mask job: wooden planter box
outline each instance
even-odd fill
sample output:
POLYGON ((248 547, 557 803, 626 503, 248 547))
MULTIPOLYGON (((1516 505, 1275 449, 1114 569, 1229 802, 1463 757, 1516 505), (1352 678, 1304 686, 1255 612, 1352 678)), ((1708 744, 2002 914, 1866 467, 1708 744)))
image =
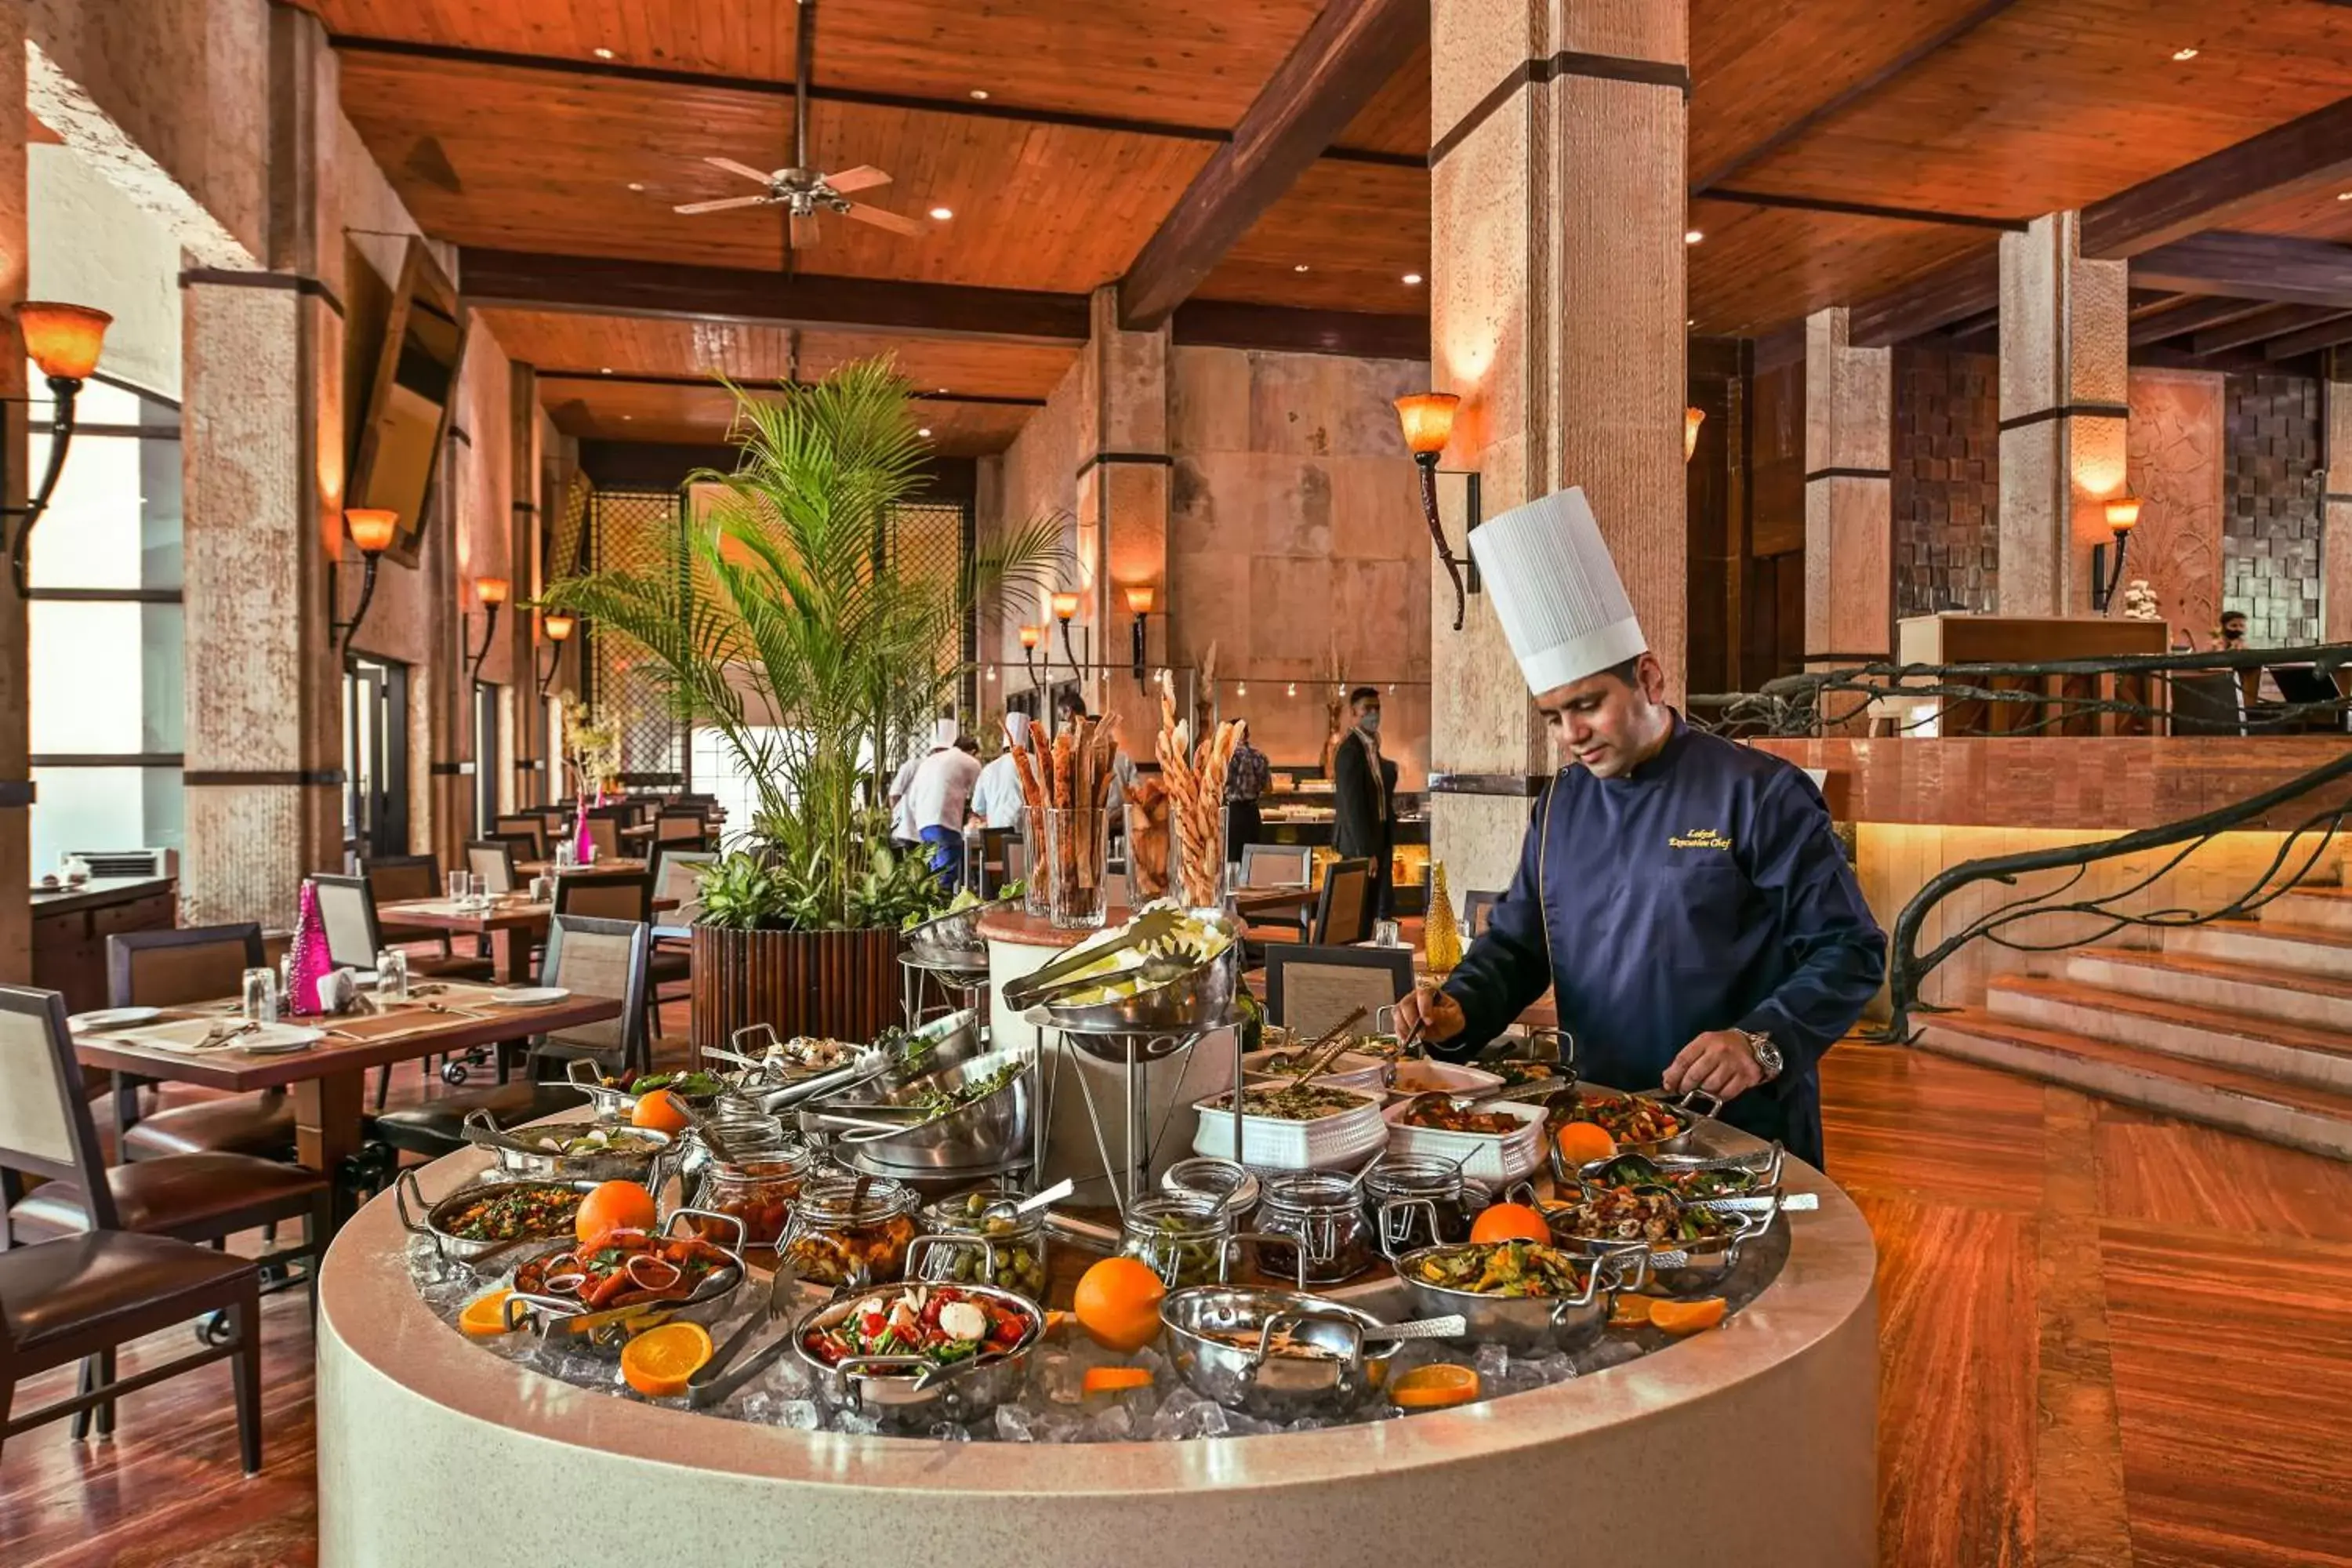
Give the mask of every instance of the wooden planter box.
POLYGON ((829 932, 725 930, 698 924, 692 928, 691 1045, 698 1057, 706 1047, 726 1047, 732 1032, 755 1023, 770 1024, 782 1039, 803 1035, 865 1042, 901 1019, 900 934, 889 928, 829 932))

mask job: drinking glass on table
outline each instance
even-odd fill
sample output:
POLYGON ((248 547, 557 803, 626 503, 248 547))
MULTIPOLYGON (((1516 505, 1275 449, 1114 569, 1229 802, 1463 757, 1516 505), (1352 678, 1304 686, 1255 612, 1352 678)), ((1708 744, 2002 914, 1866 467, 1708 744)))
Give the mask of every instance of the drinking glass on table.
POLYGON ((468 897, 471 879, 468 872, 462 870, 451 870, 446 875, 446 888, 448 900, 451 903, 462 906, 468 897))
POLYGON ((1375 947, 1391 949, 1403 946, 1400 921, 1392 920, 1379 920, 1374 922, 1372 942, 1375 947))
POLYGON ((490 902, 486 878, 479 874, 467 874, 467 900, 469 907, 478 910, 487 908, 490 902))
POLYGON ((558 870, 572 868, 576 863, 576 847, 571 839, 561 839, 554 845, 553 864, 558 870))
POLYGON ((376 955, 375 963, 377 977, 376 995, 382 1000, 403 1001, 408 998, 409 971, 407 955, 404 950, 395 947, 383 949, 376 955))
POLYGON ((247 1021, 261 1024, 273 1024, 278 1021, 279 994, 277 972, 270 968, 258 967, 244 970, 242 984, 241 1016, 247 1021))

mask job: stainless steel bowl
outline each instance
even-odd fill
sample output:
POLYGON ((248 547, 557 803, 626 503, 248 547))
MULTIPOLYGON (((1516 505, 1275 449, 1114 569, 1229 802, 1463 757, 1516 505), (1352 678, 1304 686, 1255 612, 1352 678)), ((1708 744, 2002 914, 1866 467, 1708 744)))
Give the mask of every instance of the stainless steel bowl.
POLYGON ((1466 1327, 1461 1342, 1501 1344, 1514 1350, 1575 1349, 1591 1341, 1605 1326, 1617 1291, 1639 1284, 1644 1262, 1638 1248, 1630 1255, 1581 1256, 1565 1245, 1558 1248, 1581 1266, 1582 1293, 1569 1298, 1501 1297, 1433 1283, 1420 1277, 1419 1268, 1423 1262, 1503 1244, 1451 1244, 1419 1248, 1396 1258, 1396 1271, 1416 1318, 1460 1314, 1466 1327))
POLYGON ((893 1169, 924 1170, 995 1167, 1030 1150, 1036 1073, 1034 1058, 1023 1052, 1001 1051, 985 1054, 876 1094, 847 1093, 803 1107, 798 1115, 803 1132, 826 1135, 856 1147, 869 1162, 893 1169), (1009 1068, 1018 1068, 1010 1080, 978 1099, 927 1120, 917 1102, 929 1091, 955 1089, 1009 1068))
MULTIPOLYGON (((709 1329, 730 1313, 749 1274, 740 1248, 745 1227, 737 1216, 684 1206, 672 1212, 665 1225, 665 1233, 682 1217, 733 1227, 737 1245, 722 1247, 731 1265, 705 1278, 688 1299, 673 1303, 642 1303, 631 1309, 593 1311, 574 1298, 516 1291, 504 1303, 508 1331, 533 1331, 545 1342, 562 1341, 567 1347, 616 1359, 627 1341, 645 1329, 668 1321, 692 1321, 709 1329)), ((576 1243, 543 1248, 516 1265, 517 1275, 532 1261, 576 1250, 576 1243)))
POLYGON ((1557 1246, 1562 1250, 1591 1258, 1630 1254, 1643 1257, 1649 1279, 1669 1294, 1685 1295, 1716 1291, 1736 1266, 1745 1243, 1762 1235, 1771 1223, 1772 1215, 1734 1214, 1738 1226, 1725 1234, 1643 1248, 1640 1242, 1579 1236, 1564 1229, 1559 1217, 1564 1211, 1557 1208, 1545 1211, 1557 1246))
POLYGON ((501 1254, 518 1246, 561 1239, 570 1234, 570 1227, 541 1236, 520 1238, 488 1239, 457 1237, 448 1230, 446 1223, 478 1199, 517 1185, 562 1186, 583 1196, 600 1184, 593 1180, 514 1182, 503 1180, 471 1181, 430 1205, 425 1200, 414 1169, 405 1169, 394 1178, 394 1189, 396 1212, 403 1226, 411 1233, 430 1237, 438 1255, 447 1260, 471 1262, 495 1251, 501 1254), (410 1199, 414 1197, 421 1220, 411 1213, 410 1199))
POLYGON ((997 1405, 1020 1394, 1032 1355, 1043 1333, 1043 1309, 1017 1293, 988 1286, 959 1284, 953 1288, 968 1296, 983 1297, 1022 1314, 1028 1327, 1009 1350, 987 1353, 951 1367, 939 1368, 918 1357, 868 1356, 830 1366, 805 1348, 808 1332, 831 1327, 872 1301, 892 1300, 911 1287, 893 1286, 828 1301, 804 1313, 793 1326, 791 1340, 793 1352, 817 1384, 823 1398, 833 1406, 859 1409, 895 1427, 923 1427, 938 1422, 965 1422, 990 1415, 997 1405))
POLYGON ((1379 1339, 1381 1322, 1364 1310, 1304 1292, 1218 1285, 1173 1291, 1162 1300, 1160 1315, 1171 1361, 1188 1386, 1221 1405, 1268 1421, 1348 1414, 1381 1397, 1397 1342, 1379 1339), (1269 1354, 1266 1345, 1274 1333, 1284 1330, 1324 1353, 1312 1356, 1269 1354), (1216 1336, 1223 1333, 1251 1337, 1255 1343, 1236 1343, 1216 1336))
POLYGON ((982 919, 993 910, 1015 909, 1022 901, 1018 897, 967 906, 910 927, 903 933, 909 946, 929 957, 947 959, 971 952, 980 955, 976 968, 985 970, 987 966, 985 945, 978 928, 982 919))
POLYGON ((911 1031, 902 1042, 887 1052, 882 1076, 891 1083, 903 1083, 962 1064, 986 1053, 987 1045, 981 1033, 977 1010, 965 1008, 936 1018, 911 1031))
POLYGON ((655 1188, 654 1167, 672 1151, 674 1142, 667 1133, 590 1117, 499 1129, 487 1109, 478 1109, 465 1117, 464 1127, 485 1136, 468 1139, 492 1154, 496 1168, 507 1178, 553 1181, 626 1179, 655 1188), (568 1154, 529 1147, 539 1139, 575 1137, 600 1131, 627 1135, 647 1145, 637 1152, 568 1154))
POLYGON ((1234 940, 1220 954, 1165 982, 1113 1000, 1077 1006, 1046 1003, 1043 1008, 1049 1026, 1076 1037, 1079 1047, 1106 1060, 1123 1061, 1126 1048, 1123 1041, 1094 1042, 1088 1036, 1175 1035, 1218 1026, 1231 1020, 1241 972, 1242 943, 1234 940))

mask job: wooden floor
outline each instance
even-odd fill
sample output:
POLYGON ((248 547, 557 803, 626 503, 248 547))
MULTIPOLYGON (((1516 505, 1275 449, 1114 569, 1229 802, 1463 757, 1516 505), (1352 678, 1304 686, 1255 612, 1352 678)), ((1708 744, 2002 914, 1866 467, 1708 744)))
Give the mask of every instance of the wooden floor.
MULTIPOLYGON (((1881 1246, 1881 1562, 1887 1568, 2137 1565, 2140 1568, 2352 1568, 2352 1166, 2282 1152, 1920 1053, 1848 1045, 1832 1055, 1825 1077, 1831 1173, 1862 1202, 1881 1246)), ((126 1400, 112 1444, 73 1445, 61 1425, 16 1438, 0 1461, 0 1563, 21 1568, 103 1564, 287 1565, 316 1561, 310 1338, 303 1302, 280 1297, 266 1310, 268 1468, 253 1482, 237 1477, 226 1370, 214 1367, 126 1400)))

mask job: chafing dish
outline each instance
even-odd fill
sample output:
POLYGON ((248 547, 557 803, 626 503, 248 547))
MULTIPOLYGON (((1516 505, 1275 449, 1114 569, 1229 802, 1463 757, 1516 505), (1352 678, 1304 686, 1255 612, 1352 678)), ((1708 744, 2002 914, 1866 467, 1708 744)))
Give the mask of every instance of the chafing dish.
POLYGON ((488 1108, 476 1108, 462 1120, 467 1142, 491 1152, 497 1169, 509 1178, 557 1181, 626 1179, 657 1189, 653 1169, 672 1151, 673 1142, 667 1133, 592 1118, 572 1119, 501 1130, 488 1108), (570 1154, 534 1146, 541 1139, 567 1139, 600 1132, 625 1137, 639 1145, 635 1150, 570 1154))
POLYGON ((925 1427, 937 1422, 964 1422, 989 1415, 998 1405, 1019 1395, 1045 1324, 1042 1308, 1016 1293, 989 1286, 960 1284, 953 1288, 970 1297, 987 1299, 1022 1316, 1028 1326, 1010 1349, 983 1352, 966 1362, 940 1367, 919 1356, 863 1356, 829 1365, 806 1348, 806 1335, 833 1326, 873 1302, 894 1300, 908 1287, 893 1286, 828 1301, 802 1315, 791 1331, 792 1350, 814 1380, 824 1399, 833 1405, 860 1409, 896 1427, 925 1427))
MULTIPOLYGON (((1737 1206, 1745 1200, 1724 1200, 1676 1205, 1677 1212, 1709 1212, 1724 1216, 1730 1223, 1714 1234, 1646 1245, 1650 1277, 1670 1294, 1693 1294, 1717 1290, 1737 1265, 1743 1246, 1769 1229, 1779 1208, 1777 1201, 1763 1212, 1748 1212, 1737 1206)), ((1644 1247, 1641 1240, 1579 1235, 1573 1227, 1573 1205, 1556 1205, 1543 1210, 1557 1244, 1563 1250, 1598 1258, 1644 1247)))
POLYGON ((1399 1340, 1383 1337, 1380 1320, 1359 1309, 1299 1291, 1218 1285, 1179 1289, 1162 1300, 1160 1315, 1171 1360, 1180 1375, 1194 1391, 1222 1405, 1264 1420, 1347 1414, 1381 1396, 1399 1340), (1286 1339, 1298 1353, 1280 1353, 1276 1346, 1286 1339))
POLYGON ((740 1218, 713 1211, 682 1207, 672 1212, 662 1231, 667 1237, 681 1218, 709 1222, 723 1230, 731 1227, 736 1245, 719 1248, 728 1255, 729 1266, 706 1276, 689 1295, 679 1301, 645 1302, 606 1310, 593 1310, 576 1298, 523 1289, 520 1285, 527 1270, 580 1250, 575 1243, 547 1248, 516 1266, 517 1289, 502 1304, 508 1331, 534 1331, 544 1342, 564 1341, 569 1347, 616 1357, 629 1338, 647 1329, 674 1321, 693 1321, 710 1328, 730 1313, 749 1273, 740 1250, 744 1230, 740 1218))
POLYGON ((478 1200, 522 1186, 562 1187, 582 1197, 600 1184, 595 1180, 544 1181, 476 1181, 466 1184, 437 1201, 426 1203, 414 1169, 401 1171, 393 1183, 396 1212, 403 1226, 412 1234, 429 1237, 442 1259, 471 1263, 493 1252, 503 1253, 517 1246, 563 1238, 571 1234, 572 1220, 568 1215, 562 1227, 530 1237, 504 1238, 474 1238, 458 1237, 449 1232, 446 1223, 478 1200), (414 1196, 420 1219, 411 1212, 410 1200, 414 1196))
POLYGON ((1422 1277, 1423 1265, 1431 1261, 1486 1253, 1512 1243, 1471 1244, 1424 1247, 1399 1257, 1394 1266, 1416 1316, 1457 1315, 1464 1321, 1466 1342, 1498 1343, 1515 1350, 1574 1349, 1591 1341, 1605 1325, 1617 1290, 1638 1288, 1651 1258, 1638 1247, 1601 1254, 1579 1256, 1564 1247, 1558 1249, 1580 1279, 1580 1293, 1566 1297, 1507 1297, 1438 1284, 1422 1277))
POLYGON ((833 1096, 801 1109, 798 1119, 803 1132, 826 1135, 855 1147, 863 1162, 891 1170, 921 1171, 997 1167, 1030 1149, 1036 1070, 1034 1060, 1025 1053, 998 1050, 874 1093, 854 1092, 833 1096), (1010 1078, 982 1096, 934 1115, 923 1104, 929 1096, 983 1082, 1002 1071, 1010 1078))

